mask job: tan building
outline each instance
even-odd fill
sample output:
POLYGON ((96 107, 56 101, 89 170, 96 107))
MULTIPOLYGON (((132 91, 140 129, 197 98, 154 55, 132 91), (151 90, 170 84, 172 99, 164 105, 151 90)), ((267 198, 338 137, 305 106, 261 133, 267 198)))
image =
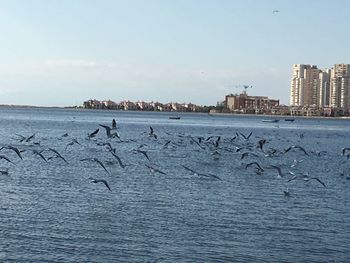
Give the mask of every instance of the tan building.
POLYGON ((293 64, 293 73, 291 81, 290 106, 295 106, 318 105, 320 96, 319 90, 320 82, 319 75, 321 71, 315 65, 293 64))
POLYGON ((331 71, 330 86, 330 106, 335 108, 348 109, 349 109, 350 105, 350 65, 348 64, 335 64, 331 71))
POLYGON ((247 92, 243 92, 240 94, 230 94, 225 96, 225 106, 226 110, 232 112, 255 113, 261 113, 270 111, 273 107, 279 106, 279 100, 271 99, 265 96, 248 96, 247 92))

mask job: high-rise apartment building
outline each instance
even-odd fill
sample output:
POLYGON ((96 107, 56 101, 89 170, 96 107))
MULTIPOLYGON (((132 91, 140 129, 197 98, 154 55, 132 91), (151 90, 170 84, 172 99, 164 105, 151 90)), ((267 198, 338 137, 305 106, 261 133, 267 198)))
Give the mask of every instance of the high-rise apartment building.
POLYGON ((293 64, 293 75, 291 81, 291 85, 290 104, 293 106, 317 105, 320 96, 319 91, 320 82, 319 75, 321 71, 315 65, 293 64))
POLYGON ((323 70, 318 69, 316 65, 293 64, 293 73, 291 81, 290 106, 310 106, 312 105, 321 107, 330 106, 334 108, 340 108, 345 110, 350 108, 350 64, 336 64, 330 71, 329 69, 323 70))
POLYGON ((349 109, 350 105, 350 65, 348 64, 337 64, 332 68, 331 72, 330 87, 330 106, 338 108, 347 109, 349 109))
POLYGON ((331 70, 327 69, 322 71, 319 73, 319 91, 318 106, 324 107, 325 106, 329 106, 330 104, 330 80, 331 70))

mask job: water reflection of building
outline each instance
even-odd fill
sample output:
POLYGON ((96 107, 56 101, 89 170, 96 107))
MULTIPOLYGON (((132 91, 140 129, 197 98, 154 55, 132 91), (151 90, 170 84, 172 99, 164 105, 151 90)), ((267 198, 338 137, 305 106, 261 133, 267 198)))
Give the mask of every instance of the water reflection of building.
POLYGON ((232 94, 226 95, 225 100, 225 108, 230 112, 253 113, 270 113, 272 108, 279 106, 279 100, 269 98, 265 96, 249 96, 245 91, 240 94, 232 94))

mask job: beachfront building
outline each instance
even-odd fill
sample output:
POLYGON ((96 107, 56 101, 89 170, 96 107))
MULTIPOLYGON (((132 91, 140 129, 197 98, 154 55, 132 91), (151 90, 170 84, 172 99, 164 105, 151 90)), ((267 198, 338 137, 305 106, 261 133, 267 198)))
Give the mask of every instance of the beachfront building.
POLYGON ((336 108, 340 108, 344 110, 345 110, 349 109, 350 105, 350 65, 348 64, 335 64, 331 71, 330 86, 330 106, 336 108))
POLYGON ((320 96, 320 81, 319 76, 321 71, 315 65, 293 64, 293 73, 291 81, 290 104, 292 106, 298 106, 317 105, 319 104, 320 96))
POLYGON ((322 70, 318 69, 316 65, 294 64, 293 67, 293 71, 291 80, 290 99, 290 105, 296 107, 294 106, 308 107, 306 106, 326 107, 330 107, 342 110, 343 112, 347 112, 350 108, 350 64, 335 64, 333 68, 329 70, 329 69, 322 70))
POLYGON ((279 100, 269 98, 265 96, 249 96, 245 91, 240 94, 230 94, 225 96, 225 107, 228 112, 254 113, 269 113, 272 108, 279 106, 279 100))

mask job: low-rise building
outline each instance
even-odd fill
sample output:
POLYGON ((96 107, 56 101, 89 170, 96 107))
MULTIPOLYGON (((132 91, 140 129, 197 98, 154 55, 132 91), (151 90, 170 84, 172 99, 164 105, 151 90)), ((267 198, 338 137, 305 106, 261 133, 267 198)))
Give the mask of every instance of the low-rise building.
POLYGON ((271 111, 272 108, 279 106, 279 100, 269 98, 265 96, 249 96, 245 91, 240 94, 232 94, 226 95, 225 100, 225 106, 226 110, 230 112, 251 113, 259 114, 272 112, 271 111))

